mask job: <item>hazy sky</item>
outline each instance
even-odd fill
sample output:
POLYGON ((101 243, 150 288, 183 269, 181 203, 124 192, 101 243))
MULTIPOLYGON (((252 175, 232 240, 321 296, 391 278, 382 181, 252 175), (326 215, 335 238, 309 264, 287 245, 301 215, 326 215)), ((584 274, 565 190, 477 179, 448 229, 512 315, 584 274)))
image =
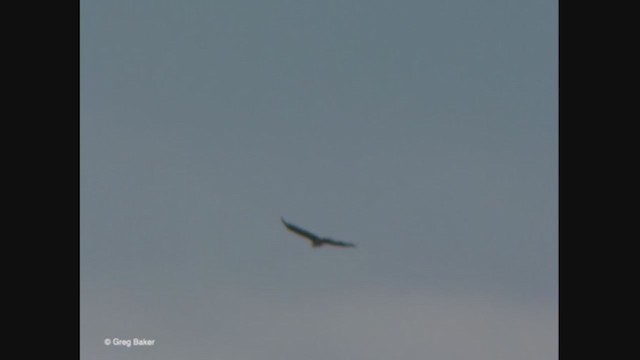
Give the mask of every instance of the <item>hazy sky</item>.
POLYGON ((358 360, 418 359, 531 360, 558 358, 558 178, 557 3, 553 1, 513 0, 268 0, 81 0, 81 355, 83 359, 358 360), (320 234, 358 244, 356 249, 311 248, 307 242, 286 231, 279 217, 320 234), (105 346, 104 339, 156 339, 152 347, 105 346))

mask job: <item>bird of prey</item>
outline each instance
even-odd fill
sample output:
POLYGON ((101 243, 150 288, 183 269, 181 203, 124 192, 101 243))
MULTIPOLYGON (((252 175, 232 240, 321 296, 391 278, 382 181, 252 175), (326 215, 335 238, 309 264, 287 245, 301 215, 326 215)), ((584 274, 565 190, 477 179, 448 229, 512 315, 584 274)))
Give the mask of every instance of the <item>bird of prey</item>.
POLYGON ((355 244, 339 241, 328 238, 323 238, 316 235, 295 225, 291 224, 287 222, 281 217, 281 221, 287 229, 311 241, 312 248, 319 247, 323 245, 330 245, 340 247, 355 247, 355 244))

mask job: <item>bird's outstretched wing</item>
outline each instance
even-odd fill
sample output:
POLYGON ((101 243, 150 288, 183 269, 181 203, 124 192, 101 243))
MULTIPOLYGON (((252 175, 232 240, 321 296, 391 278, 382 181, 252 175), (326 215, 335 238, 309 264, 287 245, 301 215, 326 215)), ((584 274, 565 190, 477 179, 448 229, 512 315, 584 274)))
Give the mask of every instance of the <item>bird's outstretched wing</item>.
POLYGON ((356 247, 356 245, 355 244, 341 241, 334 240, 327 238, 323 238, 322 241, 324 243, 330 245, 342 247, 356 247))
POLYGON ((285 227, 291 231, 312 241, 313 242, 322 242, 322 239, 318 236, 308 231, 294 225, 286 222, 282 217, 281 220, 285 227))

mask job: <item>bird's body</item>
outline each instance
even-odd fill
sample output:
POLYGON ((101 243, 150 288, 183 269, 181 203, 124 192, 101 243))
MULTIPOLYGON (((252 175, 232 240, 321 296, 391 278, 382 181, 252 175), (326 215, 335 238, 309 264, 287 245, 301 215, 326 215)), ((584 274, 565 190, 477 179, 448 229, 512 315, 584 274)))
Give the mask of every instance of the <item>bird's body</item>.
POLYGON ((320 237, 314 234, 295 225, 291 224, 287 222, 282 218, 281 219, 282 222, 287 229, 307 239, 311 242, 312 247, 319 247, 323 245, 330 245, 340 247, 355 247, 355 244, 334 240, 333 239, 320 237))

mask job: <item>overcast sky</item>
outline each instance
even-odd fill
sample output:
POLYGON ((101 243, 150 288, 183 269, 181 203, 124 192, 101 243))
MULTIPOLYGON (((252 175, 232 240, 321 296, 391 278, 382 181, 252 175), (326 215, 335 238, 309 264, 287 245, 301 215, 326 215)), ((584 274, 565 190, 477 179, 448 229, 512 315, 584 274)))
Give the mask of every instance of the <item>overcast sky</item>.
POLYGON ((558 65, 558 14, 556 1, 508 0, 172 0, 81 0, 81 355, 83 359, 358 360, 418 359, 531 360, 558 358, 558 65), (310 248, 309 243, 284 229, 280 217, 319 234, 358 244, 356 249, 310 248), (156 339, 152 347, 106 346, 105 339, 156 339))

